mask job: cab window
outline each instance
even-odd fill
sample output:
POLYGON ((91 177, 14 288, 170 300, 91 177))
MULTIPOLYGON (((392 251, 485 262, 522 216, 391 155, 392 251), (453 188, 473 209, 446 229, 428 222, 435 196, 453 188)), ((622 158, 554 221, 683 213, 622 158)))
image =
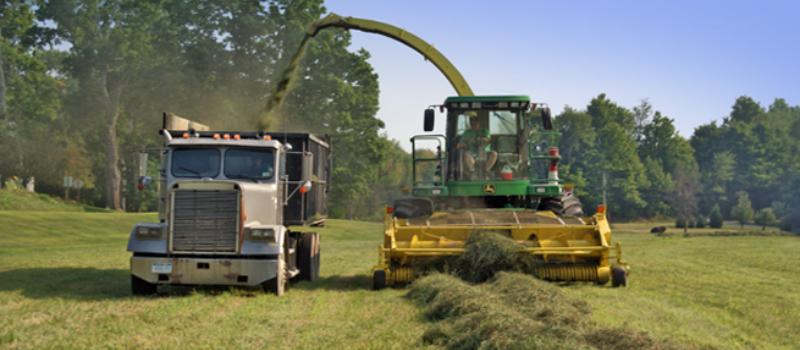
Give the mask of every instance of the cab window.
POLYGON ((489 130, 492 135, 517 135, 517 122, 516 113, 504 110, 489 111, 489 130))
POLYGON ((227 178, 234 179, 269 180, 273 179, 275 175, 274 171, 275 169, 274 152, 270 149, 242 149, 232 148, 225 151, 224 168, 224 173, 227 178))
POLYGON ((176 177, 193 178, 215 177, 219 175, 220 165, 220 153, 218 149, 204 148, 179 148, 172 150, 171 163, 171 169, 172 175, 176 177))

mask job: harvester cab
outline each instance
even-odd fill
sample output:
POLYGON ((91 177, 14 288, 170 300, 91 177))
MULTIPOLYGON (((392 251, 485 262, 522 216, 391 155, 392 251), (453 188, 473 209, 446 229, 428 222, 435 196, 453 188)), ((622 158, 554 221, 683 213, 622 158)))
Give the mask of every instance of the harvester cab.
MULTIPOLYGON (((412 138, 413 162, 413 196, 432 199, 438 208, 522 208, 537 209, 541 205, 550 205, 545 199, 561 197, 563 183, 558 177, 557 164, 560 158, 556 145, 558 133, 553 131, 549 108, 531 102, 528 96, 460 96, 448 98, 443 105, 437 106, 440 111, 446 111, 447 122, 444 135, 419 135, 412 138), (436 142, 434 152, 430 151, 432 141, 436 142), (449 150, 445 155, 443 148, 449 150)), ((432 131, 435 117, 434 108, 425 111, 425 131, 432 131)))
POLYGON ((610 281, 614 287, 627 284, 627 268, 621 259, 621 247, 611 245, 611 231, 602 207, 595 215, 585 216, 580 201, 558 176, 559 152, 557 146, 559 134, 553 130, 550 111, 546 105, 532 102, 528 96, 459 96, 447 98, 443 104, 425 110, 424 130, 429 132, 434 129, 436 109, 446 114, 445 134, 426 134, 412 137, 412 197, 395 200, 385 216, 384 242, 379 248, 379 262, 373 269, 373 286, 377 289, 390 285, 403 285, 421 275, 432 260, 458 256, 464 253, 465 243, 472 234, 501 233, 521 244, 520 254, 532 254, 536 263, 531 272, 543 279, 566 281, 592 281, 602 285, 610 281))

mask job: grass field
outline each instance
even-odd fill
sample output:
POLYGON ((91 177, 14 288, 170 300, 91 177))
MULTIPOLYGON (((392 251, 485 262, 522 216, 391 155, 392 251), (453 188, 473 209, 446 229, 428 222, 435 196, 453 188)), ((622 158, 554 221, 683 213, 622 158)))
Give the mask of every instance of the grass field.
MULTIPOLYGON (((174 288, 161 297, 131 297, 129 293, 128 254, 124 251, 129 229, 135 222, 155 219, 153 214, 64 212, 0 211, 0 348, 155 348, 203 348, 238 347, 259 348, 405 348, 422 346, 421 335, 429 324, 416 306, 404 298, 405 290, 370 291, 369 269, 376 260, 376 246, 380 238, 381 224, 332 220, 322 232, 322 278, 320 282, 295 284, 283 298, 252 290, 174 288)), ((793 236, 757 237, 655 237, 646 233, 650 224, 616 225, 615 238, 624 244, 625 259, 633 266, 627 290, 583 284, 563 285, 567 294, 589 301, 596 322, 646 331, 655 337, 693 345, 707 345, 723 348, 793 348, 800 342, 800 238, 793 236)))
POLYGON ((14 210, 39 211, 78 211, 101 212, 106 212, 109 210, 83 205, 78 205, 74 202, 67 202, 62 199, 39 193, 31 193, 21 189, 0 189, 0 211, 14 210))

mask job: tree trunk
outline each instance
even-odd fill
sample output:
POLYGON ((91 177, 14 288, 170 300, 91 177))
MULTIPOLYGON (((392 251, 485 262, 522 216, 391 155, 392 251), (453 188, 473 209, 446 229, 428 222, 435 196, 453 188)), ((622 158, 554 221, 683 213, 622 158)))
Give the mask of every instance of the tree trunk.
POLYGON ((105 128, 106 178, 106 206, 113 209, 118 210, 122 209, 121 196, 122 179, 119 165, 120 161, 117 134, 117 124, 120 113, 120 100, 123 83, 118 82, 109 90, 108 73, 106 69, 101 76, 101 91, 105 104, 105 118, 106 123, 105 128))
POLYGON ((116 131, 116 122, 118 118, 118 112, 108 116, 108 122, 106 126, 106 185, 106 206, 113 209, 117 210, 121 209, 121 173, 119 167, 119 154, 116 131))
POLYGON ((6 121, 6 88, 4 72, 4 63, 3 59, 2 52, 0 52, 0 120, 6 121))

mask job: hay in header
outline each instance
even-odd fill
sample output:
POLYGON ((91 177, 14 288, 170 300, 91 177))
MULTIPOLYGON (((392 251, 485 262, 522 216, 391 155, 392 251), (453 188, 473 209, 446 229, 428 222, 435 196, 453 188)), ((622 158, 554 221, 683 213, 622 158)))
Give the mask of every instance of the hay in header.
POLYGON ((465 244, 465 253, 458 257, 455 269, 456 274, 464 280, 476 283, 483 282, 493 277, 500 271, 513 271, 522 272, 531 271, 534 261, 534 257, 528 254, 521 253, 525 246, 512 240, 507 231, 477 230, 470 234, 465 244))

